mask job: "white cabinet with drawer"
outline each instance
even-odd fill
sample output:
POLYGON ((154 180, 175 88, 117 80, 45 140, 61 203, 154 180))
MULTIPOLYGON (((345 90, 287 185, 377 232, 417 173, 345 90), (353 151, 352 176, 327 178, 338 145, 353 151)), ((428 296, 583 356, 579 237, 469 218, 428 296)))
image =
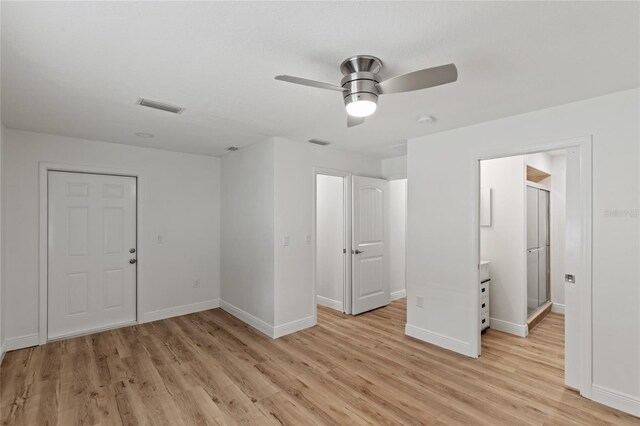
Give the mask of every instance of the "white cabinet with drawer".
POLYGON ((482 331, 490 326, 490 282, 489 261, 482 261, 480 265, 480 302, 479 300, 480 308, 480 330, 482 331))

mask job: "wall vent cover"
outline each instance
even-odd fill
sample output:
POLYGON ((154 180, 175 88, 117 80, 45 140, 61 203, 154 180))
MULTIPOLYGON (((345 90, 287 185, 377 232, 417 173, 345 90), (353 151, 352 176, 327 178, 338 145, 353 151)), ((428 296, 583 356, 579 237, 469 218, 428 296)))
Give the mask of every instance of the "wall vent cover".
POLYGON ((311 139, 307 142, 314 144, 322 146, 326 146, 330 144, 330 142, 318 139, 311 139))
POLYGON ((179 107, 172 105, 164 103, 143 98, 139 98, 136 103, 139 105, 151 108, 169 112, 177 114, 181 114, 186 108, 179 107))
POLYGON ((224 148, 228 151, 235 151, 239 150, 239 147, 234 146, 231 146, 224 148))

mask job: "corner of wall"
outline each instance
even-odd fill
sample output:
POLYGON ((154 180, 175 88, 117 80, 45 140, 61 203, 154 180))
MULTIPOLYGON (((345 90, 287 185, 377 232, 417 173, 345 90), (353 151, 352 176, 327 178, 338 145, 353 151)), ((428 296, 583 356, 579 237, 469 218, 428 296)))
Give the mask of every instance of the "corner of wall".
POLYGON ((222 158, 221 177, 221 277, 220 308, 269 336, 273 337, 274 311, 274 176, 274 160, 275 138, 271 138, 243 148, 222 158))

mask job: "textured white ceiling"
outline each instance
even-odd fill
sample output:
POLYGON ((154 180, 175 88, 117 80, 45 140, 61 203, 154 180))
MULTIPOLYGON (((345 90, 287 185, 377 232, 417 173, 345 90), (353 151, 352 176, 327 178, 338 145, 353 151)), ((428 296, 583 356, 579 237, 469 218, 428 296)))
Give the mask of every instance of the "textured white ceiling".
POLYGON ((398 155, 398 144, 409 138, 639 86, 640 17, 639 3, 587 2, 374 2, 296 2, 111 2, 2 2, 2 119, 6 127, 210 155, 223 155, 226 145, 244 146, 275 135, 302 141, 312 138, 330 140, 335 148, 388 157, 398 155), (339 84, 339 62, 353 54, 373 54, 384 60, 383 78, 427 67, 455 62, 459 70, 459 82, 418 92, 382 96, 377 113, 363 126, 347 129, 341 93, 302 87, 273 80, 276 74, 288 74, 339 84), (176 104, 187 109, 179 116, 134 105, 140 96, 176 104), (418 124, 415 117, 426 114, 438 117, 434 124, 418 124), (157 137, 142 140, 134 132, 151 132, 157 137))

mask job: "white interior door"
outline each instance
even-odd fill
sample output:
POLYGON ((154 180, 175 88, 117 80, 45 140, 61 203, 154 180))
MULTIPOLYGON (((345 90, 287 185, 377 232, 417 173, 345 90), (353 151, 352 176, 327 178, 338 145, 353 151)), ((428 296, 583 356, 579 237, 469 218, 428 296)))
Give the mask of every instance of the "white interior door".
POLYGON ((48 338, 53 339, 97 330, 134 322, 136 317, 136 178, 130 177, 51 171, 48 175, 48 338))
POLYGON ((352 288, 353 314, 357 314, 387 305, 390 301, 390 284, 388 260, 389 210, 389 183, 385 180, 357 176, 353 176, 353 196, 352 219, 353 244, 352 259, 353 271, 352 288))
POLYGON ((580 249, 581 245, 580 222, 580 161, 579 150, 577 148, 567 150, 566 159, 566 191, 565 198, 566 202, 565 247, 565 274, 573 275, 575 283, 565 280, 564 288, 565 292, 565 384, 571 388, 580 389, 581 356, 580 349, 580 295, 577 287, 581 284, 581 277, 576 275, 580 262, 580 249))

